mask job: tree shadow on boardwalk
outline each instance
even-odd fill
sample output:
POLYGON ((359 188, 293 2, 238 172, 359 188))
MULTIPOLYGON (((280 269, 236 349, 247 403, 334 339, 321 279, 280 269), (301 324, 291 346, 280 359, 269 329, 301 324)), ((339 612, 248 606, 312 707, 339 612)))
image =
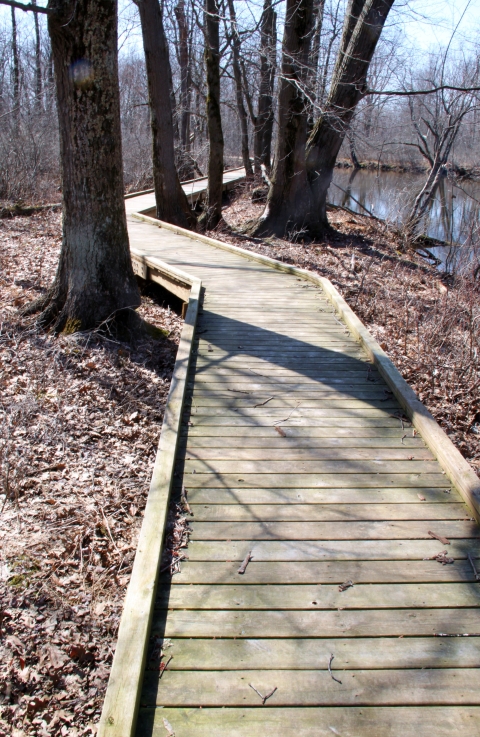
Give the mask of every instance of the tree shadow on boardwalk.
MULTIPOLYGON (((192 563, 215 560, 224 573, 215 577, 215 585, 248 584, 248 579, 235 580, 235 569, 249 550, 255 555, 251 564, 270 562, 344 562, 345 579, 352 578, 357 592, 362 586, 355 574, 360 563, 404 561, 406 571, 400 585, 408 582, 408 561, 430 558, 444 547, 429 535, 429 529, 452 540, 449 550, 455 558, 451 581, 467 583, 473 594, 479 590, 466 561, 468 551, 478 555, 478 529, 462 509, 455 518, 439 515, 432 521, 418 515, 423 500, 442 508, 461 501, 420 440, 413 437, 412 427, 376 370, 366 361, 359 346, 345 334, 345 345, 338 329, 328 342, 328 332, 316 332, 322 345, 314 344, 306 333, 303 338, 282 334, 290 329, 276 331, 204 310, 198 326, 199 347, 192 360, 172 495, 177 501, 183 486, 189 491, 189 504, 241 506, 247 519, 229 522, 219 534, 207 530, 217 524, 192 520, 193 541, 190 547, 192 563), (308 523, 299 522, 295 536, 288 538, 274 519, 267 522, 258 508, 260 504, 328 505, 339 509, 338 519, 331 523, 331 530, 309 532, 308 523), (412 517, 394 518, 393 525, 365 513, 365 495, 373 499, 376 494, 380 505, 410 504, 412 517), (204 449, 228 448, 231 470, 222 458, 205 457, 204 449), (263 459, 249 457, 245 450, 258 448, 278 451, 263 459), (202 545, 213 541, 219 556, 202 558, 202 545), (246 524, 256 531, 254 538, 246 539, 246 524), (292 451, 302 450, 301 459, 292 451)), ((381 606, 374 600, 360 612, 348 593, 330 610, 338 623, 338 637, 405 637, 405 648, 410 647, 408 635, 423 637, 437 633, 464 634, 462 602, 429 605, 414 597, 409 608, 399 599, 383 606, 385 618, 383 630, 368 620, 381 606), (404 632, 397 618, 402 607, 404 616, 413 618, 404 632), (422 611, 434 613, 427 626, 422 611)), ((184 633, 167 624, 176 581, 161 578, 152 633, 157 637, 265 637, 261 619, 267 616, 270 586, 265 586, 265 607, 257 606, 257 618, 246 635, 241 632, 241 612, 233 600, 220 611, 211 611, 208 601, 198 601, 183 613, 184 633), (225 622, 224 615, 233 621, 226 631, 221 629, 225 622), (233 610, 240 618, 235 626, 233 610), (190 631, 187 620, 196 624, 190 631)), ((326 608, 314 610, 309 605, 306 620, 299 629, 298 610, 280 609, 284 633, 276 637, 305 638, 332 638, 330 630, 321 631, 326 608)), ((141 706, 153 706, 152 693, 158 694, 158 703, 169 705, 169 674, 167 670, 153 688, 151 678, 141 706)), ((141 708, 142 734, 153 733, 155 710, 141 708)), ((443 666, 445 643, 438 637, 438 653, 430 653, 429 669, 443 666)), ((460 641, 449 641, 450 654, 461 649, 460 641)), ((419 703, 413 684, 411 704, 419 703)), ((326 698, 319 694, 318 704, 326 705, 326 698)), ((380 686, 376 703, 383 704, 380 686)), ((326 670, 326 663, 319 663, 318 670, 326 670)), ((347 667, 339 658, 338 667, 347 667)), ((449 703, 448 693, 442 703, 449 703)))

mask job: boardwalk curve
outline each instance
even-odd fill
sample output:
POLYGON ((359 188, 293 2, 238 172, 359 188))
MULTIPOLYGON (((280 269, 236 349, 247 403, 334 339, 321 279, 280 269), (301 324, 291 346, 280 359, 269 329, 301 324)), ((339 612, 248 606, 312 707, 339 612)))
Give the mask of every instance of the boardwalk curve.
POLYGON ((435 735, 480 734, 480 588, 469 560, 479 557, 478 480, 329 282, 233 248, 134 216, 151 208, 152 194, 126 200, 134 268, 189 300, 189 306, 137 556, 127 597, 99 735, 192 737, 313 736, 407 735, 434 730, 435 735), (192 533, 187 560, 173 579, 157 575, 169 493, 179 499, 183 487, 188 491, 192 533), (153 669, 147 644, 165 647, 167 670, 153 669), (441 564, 443 550, 455 563, 441 564), (427 444, 405 414, 423 431, 427 444), (248 560, 243 575, 237 569, 248 560))

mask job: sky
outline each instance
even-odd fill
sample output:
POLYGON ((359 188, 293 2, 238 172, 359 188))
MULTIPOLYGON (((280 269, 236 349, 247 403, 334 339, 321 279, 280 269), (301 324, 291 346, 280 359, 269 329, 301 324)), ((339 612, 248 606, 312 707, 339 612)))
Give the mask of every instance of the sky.
MULTIPOLYGON (((390 15, 389 23, 392 27, 397 26, 401 32, 403 43, 414 51, 425 52, 440 47, 445 47, 450 41, 452 49, 469 48, 480 36, 480 0, 396 0, 390 15)), ((20 29, 32 29, 30 14, 16 11, 17 21, 20 29)), ((132 16, 130 9, 133 0, 119 0, 120 13, 123 18, 132 16)), ((0 6, 0 24, 8 28, 10 23, 10 7, 0 6)), ((252 4, 260 11, 262 0, 253 0, 252 4)), ((237 13, 241 15, 241 5, 247 5, 240 0, 237 3, 237 13)), ((46 5, 46 0, 39 0, 39 5, 46 5)), ((42 16, 42 24, 47 20, 42 16)), ((139 37, 134 43, 140 43, 139 37)))
POLYGON ((398 0, 393 7, 395 12, 392 16, 394 22, 398 21, 402 28, 406 42, 419 50, 428 50, 447 46, 450 41, 453 48, 462 48, 466 44, 470 45, 478 37, 480 28, 480 0, 411 0, 404 2, 398 0))

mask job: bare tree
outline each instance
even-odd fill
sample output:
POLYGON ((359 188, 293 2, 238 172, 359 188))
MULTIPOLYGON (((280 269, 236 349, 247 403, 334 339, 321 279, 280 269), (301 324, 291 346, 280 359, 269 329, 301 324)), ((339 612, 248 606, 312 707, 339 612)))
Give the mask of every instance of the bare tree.
POLYGON ((18 47, 16 18, 15 13, 15 9, 12 5, 11 10, 12 34, 11 46, 12 48, 12 65, 13 87, 13 104, 16 117, 18 117, 20 105, 20 69, 18 47))
POLYGON ((326 212, 326 198, 338 153, 355 111, 357 105, 366 89, 367 76, 370 63, 385 22, 394 0, 350 0, 346 13, 341 44, 326 105, 314 127, 308 141, 306 154, 309 184, 311 188, 317 208, 317 215, 315 222, 317 232, 328 227, 326 212))
POLYGON ((327 100, 305 146, 306 124, 305 80, 308 63, 312 22, 312 1, 291 0, 287 5, 279 99, 279 123, 274 172, 265 210, 258 222, 250 230, 251 234, 262 235, 272 234, 322 237, 328 226, 326 210, 326 198, 338 154, 356 107, 365 91, 368 68, 387 16, 394 0, 349 0, 344 22, 343 35, 327 100))
POLYGON ((191 64, 189 44, 189 30, 187 18, 185 10, 185 0, 180 0, 175 6, 174 11, 178 26, 179 40, 177 54, 180 70, 180 134, 181 156, 181 166, 182 176, 188 179, 193 178, 194 169, 192 163, 190 155, 191 145, 190 137, 191 103, 192 81, 191 76, 191 64))
POLYGON ((152 138, 152 156, 157 218, 187 228, 196 228, 196 220, 180 182, 175 164, 174 135, 171 102, 172 83, 168 47, 165 35, 160 7, 158 0, 136 0, 140 15, 148 84, 152 138))
POLYGON ((205 228, 215 228, 222 216, 224 138, 223 134, 220 104, 220 64, 219 9, 217 0, 205 0, 204 25, 205 49, 204 53, 207 85, 207 117, 209 148, 208 169, 208 186, 204 212, 198 222, 205 228))
POLYGON ((228 4, 230 17, 231 34, 232 58, 236 95, 237 108, 241 131, 241 141, 242 159, 246 174, 247 179, 253 178, 253 170, 250 160, 249 149, 248 126, 247 114, 245 109, 241 65, 241 43, 237 25, 234 4, 233 0, 228 0, 228 4))
POLYGON ((277 16, 272 4, 272 0, 265 0, 260 25, 260 81, 258 99, 258 108, 257 115, 253 117, 254 127, 254 159, 255 173, 258 178, 261 173, 261 165, 265 166, 269 173, 271 162, 271 147, 274 121, 273 98, 276 64, 276 48, 277 36, 276 32, 277 16))
MULTIPOLYGON (((42 64, 41 43, 39 23, 38 14, 34 12, 35 44, 35 106, 38 111, 42 106, 42 64)), ((36 6, 36 0, 32 0, 32 5, 36 6)))
MULTIPOLYGON (((428 209, 435 195, 442 178, 447 174, 446 165, 464 118, 476 108, 478 103, 478 93, 471 91, 442 90, 430 95, 408 97, 408 106, 413 128, 416 135, 416 142, 407 144, 415 147, 428 164, 428 173, 425 183, 416 197, 406 222, 406 236, 409 241, 415 236, 421 221, 428 209)), ((478 59, 455 63, 456 86, 466 89, 478 86, 480 74, 480 64, 478 59)), ((427 76, 426 82, 433 87, 440 86, 443 82, 445 59, 437 58, 427 76)))

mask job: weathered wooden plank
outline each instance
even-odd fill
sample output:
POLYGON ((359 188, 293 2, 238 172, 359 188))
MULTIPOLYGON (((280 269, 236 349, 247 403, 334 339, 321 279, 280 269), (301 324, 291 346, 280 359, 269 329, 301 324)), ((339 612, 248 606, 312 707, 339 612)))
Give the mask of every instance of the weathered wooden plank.
MULTIPOLYGON (((285 522, 269 521, 239 522, 191 521, 195 540, 288 540, 292 541, 369 540, 428 540, 433 538, 427 532, 433 525, 425 520, 365 521, 356 520, 352 515, 350 521, 331 521, 323 522, 291 521, 285 522)), ((435 533, 449 539, 478 540, 479 530, 475 521, 435 520, 435 533)))
MULTIPOLYGON (((193 488, 188 488, 190 502, 196 504, 252 505, 265 504, 276 505, 302 503, 311 505, 318 504, 344 504, 348 505, 371 504, 424 504, 423 498, 432 503, 444 505, 460 501, 458 493, 442 488, 433 488, 423 487, 420 491, 416 488, 398 487, 387 489, 381 487, 377 488, 339 488, 335 489, 275 488, 270 489, 248 488, 193 488)), ((178 493, 181 487, 177 487, 178 493)))
POLYGON ((246 737, 259 734, 265 737, 329 737, 333 734, 351 737, 368 737, 386 735, 390 737, 412 737, 416 735, 433 734, 437 737, 451 737, 456 734, 465 737, 478 737, 478 725, 480 718, 480 707, 469 706, 457 707, 344 707, 270 708, 266 709, 252 708, 199 708, 188 709, 141 709, 137 737, 165 737, 166 732, 165 721, 174 729, 176 737, 246 737))
POLYGON ((293 474, 233 474, 193 473, 184 478, 186 486, 191 488, 204 487, 212 488, 217 487, 232 488, 238 486, 261 488, 346 488, 413 487, 421 491, 423 487, 431 488, 436 487, 445 488, 447 479, 440 473, 399 473, 393 474, 372 472, 368 473, 352 472, 353 473, 293 474))
MULTIPOLYGON (((302 443, 305 438, 394 438, 401 442, 402 438, 406 439, 412 436, 412 430, 408 428, 402 428, 399 422, 391 419, 379 422, 375 420, 359 426, 358 421, 343 420, 340 426, 330 423, 326 419, 321 425, 309 426, 291 424, 293 417, 287 422, 279 425, 286 437, 291 439, 302 438, 302 443)), ((189 437, 225 437, 242 438, 243 445, 243 438, 270 438, 278 440, 279 436, 272 419, 272 423, 258 426, 248 425, 225 426, 205 425, 192 424, 184 427, 183 434, 189 437)))
MULTIPOLYGON (((291 433, 285 437, 279 435, 272 429, 275 435, 270 432, 263 437, 249 436, 242 438, 241 442, 235 437, 226 436, 218 437, 207 437, 190 435, 188 439, 188 453, 199 455, 206 451, 213 454, 218 450, 227 453, 234 453, 238 450, 271 453, 282 452, 286 454, 306 451, 314 453, 335 451, 341 453, 351 449, 376 452, 380 450, 386 453, 398 451, 412 453, 412 448, 416 458, 425 452, 429 453, 420 437, 395 437, 379 435, 375 437, 320 437, 300 436, 292 437, 291 433)), ((180 448, 180 452, 187 452, 186 439, 184 435, 180 448)))
POLYGON ((383 584, 356 584, 340 592, 338 585, 262 585, 244 585, 239 575, 239 583, 229 585, 189 585, 178 584, 169 588, 161 587, 158 593, 156 607, 163 608, 189 610, 282 610, 330 610, 339 608, 348 609, 410 609, 459 607, 480 607, 480 586, 474 581, 469 583, 383 584))
POLYGON ((217 638, 336 638, 434 636, 439 634, 460 635, 480 633, 478 609, 451 608, 447 609, 416 609, 316 611, 290 611, 287 615, 280 611, 272 611, 267 614, 263 611, 210 611, 194 610, 169 612, 165 623, 165 612, 159 609, 155 614, 152 625, 152 634, 162 637, 200 638, 204 637, 217 638))
POLYGON ((146 671, 141 703, 152 705, 191 707, 200 705, 204 707, 241 706, 257 707, 262 705, 262 700, 249 684, 254 685, 262 695, 277 689, 267 702, 265 707, 292 706, 302 706, 417 705, 429 706, 438 705, 480 705, 480 669, 450 669, 348 670, 334 671, 341 683, 334 681, 327 669, 326 663, 322 663, 322 670, 299 670, 292 672, 283 670, 255 671, 167 671, 160 681, 157 674, 146 671))
POLYGON ((224 505, 190 503, 190 507, 195 525, 199 522, 228 522, 232 523, 255 522, 297 522, 310 523, 314 522, 369 521, 406 520, 465 520, 465 506, 461 503, 442 504, 425 502, 421 504, 336 504, 279 504, 265 505, 261 504, 247 505, 241 503, 224 505))
POLYGON ((313 428, 330 426, 337 429, 340 424, 344 428, 400 428, 404 435, 410 429, 408 423, 401 425, 398 420, 379 410, 364 410, 356 415, 354 410, 317 410, 317 416, 302 416, 301 409, 295 410, 282 422, 281 414, 288 415, 288 410, 283 412, 279 409, 276 414, 266 414, 265 410, 255 415, 231 411, 225 417, 220 414, 192 414, 187 410, 185 420, 191 421, 191 426, 208 426, 237 427, 242 426, 255 428, 268 427, 275 432, 275 426, 280 425, 287 433, 290 428, 299 427, 313 428))
POLYGON ((360 461, 382 462, 389 461, 433 461, 433 456, 429 450, 418 446, 414 452, 411 447, 367 448, 352 447, 344 448, 332 446, 328 448, 293 448, 284 443, 284 448, 270 448, 266 447, 258 448, 225 448, 221 447, 195 448, 190 443, 188 449, 179 456, 187 461, 202 461, 204 465, 210 465, 210 461, 235 462, 241 462, 245 461, 258 463, 282 461, 286 463, 299 462, 299 473, 303 467, 303 462, 338 461, 345 461, 349 462, 360 461))
MULTIPOLYGON (((368 560, 421 560, 431 558, 445 548, 437 540, 400 540, 352 540, 303 541, 274 540, 258 541, 192 541, 189 546, 188 555, 190 561, 243 561, 248 552, 252 552, 255 560, 260 562, 277 561, 368 560)), ((448 549, 448 555, 457 559, 465 559, 468 551, 475 556, 479 556, 480 546, 477 540, 453 540, 448 549)))
POLYGON ((478 668, 480 663, 480 638, 427 638, 298 639, 235 639, 173 639, 167 652, 173 656, 168 669, 177 671, 190 670, 287 670, 324 669, 332 653, 336 656, 333 664, 336 671, 345 668, 349 670, 433 668, 478 668))
POLYGON ((356 397, 346 398, 316 397, 307 397, 286 394, 282 395, 273 393, 269 395, 264 393, 260 395, 235 396, 231 394, 214 398, 197 396, 190 401, 188 406, 193 406, 197 414, 214 414, 220 411, 241 409, 243 415, 250 410, 265 407, 268 402, 269 414, 275 408, 281 409, 292 408, 301 408, 302 416, 306 416, 307 411, 320 410, 320 414, 323 409, 352 409, 358 411, 365 410, 365 414, 369 417, 369 411, 374 408, 390 412, 399 411, 399 405, 395 400, 378 397, 370 397, 362 399, 356 397))
POLYGON ((204 384, 191 391, 190 395, 198 404, 214 399, 228 400, 235 399, 242 399, 251 403, 253 397, 256 401, 265 400, 271 397, 275 399, 280 398, 295 397, 303 402, 307 400, 342 400, 346 399, 369 400, 384 400, 388 398, 386 390, 380 386, 353 385, 343 391, 330 387, 325 387, 312 389, 311 385, 300 385, 304 389, 294 389, 290 387, 279 386, 270 383, 263 386, 258 384, 256 389, 250 384, 247 389, 244 384, 239 384, 234 387, 216 384, 213 390, 209 384, 207 389, 204 384))
MULTIPOLYGON (((456 559, 454 565, 442 565, 432 560, 409 560, 407 564, 403 561, 383 561, 367 560, 345 561, 258 562, 254 557, 241 579, 242 585, 259 584, 340 584, 349 580, 357 584, 384 583, 408 583, 465 582, 474 583, 473 573, 469 561, 456 559)), ((183 565, 180 572, 172 578, 166 575, 161 579, 164 585, 191 584, 238 584, 240 577, 238 573, 239 562, 207 561, 196 562, 191 560, 183 565)))
POLYGON ((288 476, 293 474, 297 475, 350 473, 359 474, 435 474, 440 472, 439 464, 435 461, 413 460, 365 460, 361 459, 321 460, 304 460, 293 462, 289 460, 282 461, 276 460, 207 460, 193 459, 184 461, 184 471, 186 475, 193 474, 244 474, 248 475, 273 474, 288 476))
POLYGON ((399 412, 398 404, 390 401, 375 407, 375 402, 369 403, 356 403, 352 401, 351 404, 358 404, 350 408, 329 407, 327 401, 323 407, 321 402, 318 407, 304 407, 303 403, 295 402, 291 405, 272 407, 270 405, 254 407, 253 402, 251 407, 234 407, 222 406, 218 407, 190 406, 186 407, 185 412, 197 419, 223 417, 227 419, 231 417, 235 418, 256 420, 265 416, 273 419, 272 423, 285 420, 291 409, 291 416, 288 421, 294 422, 299 419, 317 421, 324 418, 340 418, 365 420, 372 419, 381 419, 399 421, 392 413, 399 412), (366 406, 357 406, 362 404, 366 406))

